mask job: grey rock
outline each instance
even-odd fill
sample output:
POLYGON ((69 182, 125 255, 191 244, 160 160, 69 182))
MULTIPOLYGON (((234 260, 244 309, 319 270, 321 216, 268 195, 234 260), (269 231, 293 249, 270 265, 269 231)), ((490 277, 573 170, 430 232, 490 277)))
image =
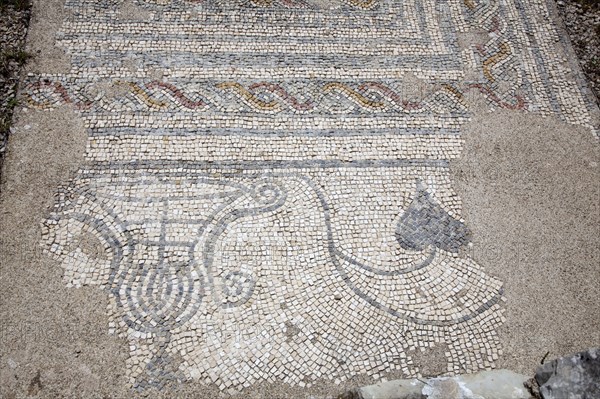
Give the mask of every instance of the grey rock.
POLYGON ((501 369, 500 370, 486 371, 480 373, 461 376, 457 377, 463 388, 472 392, 472 396, 464 396, 465 399, 469 398, 502 399, 514 399, 529 398, 529 394, 524 385, 528 377, 509 370, 501 369))
POLYGON ((500 370, 488 371, 472 374, 453 377, 442 377, 425 380, 397 380, 364 387, 359 390, 362 399, 528 399, 530 395, 523 385, 527 377, 508 370, 500 370))
POLYGON ((540 393, 544 399, 596 399, 600 398, 600 348, 594 348, 589 350, 554 360, 539 367, 536 373, 535 378, 540 387, 540 393))
POLYGON ((424 386, 423 382, 413 379, 411 380, 396 380, 373 385, 361 388, 359 391, 361 399, 423 399, 427 397, 421 393, 424 386))

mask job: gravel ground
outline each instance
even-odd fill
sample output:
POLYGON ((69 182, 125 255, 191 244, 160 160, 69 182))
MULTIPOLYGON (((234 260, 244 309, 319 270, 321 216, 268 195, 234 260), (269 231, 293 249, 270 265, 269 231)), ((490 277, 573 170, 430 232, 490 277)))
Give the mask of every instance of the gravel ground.
POLYGON ((30 11, 29 1, 23 0, 0 0, 0 114, 0 166, 1 168, 4 151, 12 117, 13 109, 17 104, 15 99, 20 69, 31 56, 23 50, 28 26, 30 11))
POLYGON ((570 38, 583 70, 597 99, 600 99, 600 0, 557 0, 559 11, 568 31, 570 38))

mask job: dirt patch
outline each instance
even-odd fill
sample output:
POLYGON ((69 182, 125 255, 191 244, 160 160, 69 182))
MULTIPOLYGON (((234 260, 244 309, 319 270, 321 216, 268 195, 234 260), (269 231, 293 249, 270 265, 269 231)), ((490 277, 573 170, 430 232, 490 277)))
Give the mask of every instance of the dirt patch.
POLYGON ((463 216, 474 234, 471 256, 491 274, 505 283, 506 309, 506 323, 500 333, 504 353, 497 366, 530 375, 548 350, 553 358, 596 345, 600 338, 597 326, 600 322, 599 295, 600 275, 597 270, 600 259, 600 150, 595 139, 586 129, 572 126, 552 118, 546 118, 518 112, 497 110, 493 113, 479 112, 464 131, 465 146, 461 158, 451 164, 456 189, 463 202, 463 216))
POLYGON ((70 57, 60 48, 56 46, 56 42, 55 35, 59 30, 64 20, 69 18, 69 10, 64 7, 64 0, 52 0, 45 2, 33 2, 32 15, 30 21, 30 29, 27 39, 26 51, 36 56, 25 68, 26 73, 41 74, 39 73, 55 74, 68 73, 71 68, 70 57))
POLYGON ((447 360, 445 354, 449 349, 447 345, 443 344, 437 344, 435 347, 422 350, 417 350, 410 355, 413 361, 418 367, 422 376, 428 378, 437 377, 446 373, 447 373, 447 360))
POLYGON ((37 395, 42 388, 41 379, 41 374, 39 370, 38 370, 37 374, 33 377, 29 384, 27 392, 29 396, 33 396, 37 395))

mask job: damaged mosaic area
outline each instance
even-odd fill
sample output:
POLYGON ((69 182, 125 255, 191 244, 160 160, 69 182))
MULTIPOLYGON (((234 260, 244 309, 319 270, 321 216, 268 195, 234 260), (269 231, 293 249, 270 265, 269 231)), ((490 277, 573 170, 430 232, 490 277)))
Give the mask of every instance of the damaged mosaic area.
POLYGON ((388 169, 300 168, 291 172, 245 172, 201 171, 199 167, 143 168, 85 170, 74 185, 60 194, 61 206, 44 225, 50 251, 62 261, 68 286, 97 285, 110 293, 111 330, 129 339, 131 347, 129 369, 135 386, 161 385, 171 379, 197 379, 218 384, 224 389, 245 387, 262 380, 304 385, 321 378, 341 379, 362 373, 379 374, 397 369, 413 376, 416 372, 407 352, 446 344, 449 372, 491 367, 498 355, 496 329, 501 320, 502 283, 484 274, 479 266, 456 251, 469 240, 468 230, 457 218, 458 207, 443 166, 417 163, 388 169))
POLYGON ((584 95, 575 81, 564 78, 568 68, 544 1, 343 0, 328 2, 312 0, 130 0, 66 0, 67 16, 56 41, 72 58, 69 74, 30 76, 22 96, 32 108, 74 107, 89 132, 84 164, 72 180, 58 191, 55 207, 42 225, 43 247, 62 267, 68 287, 95 286, 107 292, 108 331, 129 341, 127 375, 133 388, 165 388, 173 381, 197 381, 233 393, 263 381, 308 386, 321 379, 338 382, 363 373, 378 378, 396 370, 408 377, 421 373, 412 358, 414 352, 443 348, 450 374, 493 367, 501 352, 497 331, 503 322, 503 286, 463 251, 472 238, 450 179, 449 165, 462 151, 461 129, 471 118, 470 94, 481 93, 491 110, 502 108, 556 117, 594 130, 584 95))

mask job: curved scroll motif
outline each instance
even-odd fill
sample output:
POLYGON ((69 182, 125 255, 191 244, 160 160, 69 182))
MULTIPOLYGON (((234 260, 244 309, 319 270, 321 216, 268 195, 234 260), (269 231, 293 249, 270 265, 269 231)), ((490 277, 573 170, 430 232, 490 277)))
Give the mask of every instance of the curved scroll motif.
POLYGON ((411 282, 410 273, 375 273, 357 262, 353 262, 339 252, 336 247, 331 230, 331 217, 329 211, 330 207, 325 196, 315 184, 306 178, 305 181, 314 191, 321 206, 328 232, 328 237, 331 260, 344 281, 353 292, 372 306, 391 315, 418 325, 445 326, 456 325, 477 318, 489 309, 498 305, 502 298, 503 289, 500 283, 488 277, 469 260, 460 260, 455 256, 432 252, 427 259, 410 271, 414 273, 437 273, 441 266, 451 261, 457 264, 454 268, 458 276, 464 274, 465 278, 456 278, 451 283, 455 289, 433 290, 427 287, 431 280, 421 279, 411 282), (469 301, 453 300, 456 292, 462 292, 461 297, 468 297, 469 301), (488 284, 481 284, 484 280, 488 284))
POLYGON ((130 236, 120 228, 120 223, 114 214, 96 202, 92 196, 84 190, 70 189, 60 189, 57 204, 50 215, 42 224, 42 234, 46 252, 54 258, 60 261, 65 271, 64 278, 67 284, 77 286, 92 284, 104 287, 111 283, 111 276, 121 267, 124 257, 128 256, 130 249, 130 236), (102 277, 99 281, 91 278, 90 270, 97 270, 102 277))
MULTIPOLYGON (((45 236, 47 247, 66 269, 81 269, 80 275, 65 273, 67 281, 101 285, 110 295, 112 326, 131 341, 130 375, 136 388, 157 387, 190 377, 181 362, 201 368, 198 361, 209 354, 223 353, 236 361, 222 364, 246 364, 253 356, 242 347, 237 350, 223 350, 236 343, 220 328, 220 323, 234 323, 236 331, 261 344, 284 348, 288 338, 279 327, 283 323, 290 334, 315 337, 303 341, 302 348, 331 356, 342 354, 348 365, 337 364, 336 368, 350 375, 356 372, 351 364, 364 364, 360 357, 355 358, 352 345, 363 335, 359 331, 343 332, 357 335, 352 339, 332 331, 326 339, 319 337, 312 320, 296 325, 299 317, 345 322, 346 313, 396 326, 404 334, 435 331, 435 342, 443 342, 456 331, 477 331, 478 339, 494 339, 494 327, 501 313, 502 284, 484 273, 473 261, 450 251, 463 243, 464 226, 444 213, 422 184, 399 218, 397 232, 403 250, 413 257, 395 269, 382 269, 368 257, 360 259, 352 253, 352 246, 339 242, 333 231, 336 224, 335 205, 322 185, 299 173, 248 173, 214 177, 201 172, 197 177, 166 174, 156 178, 124 175, 129 183, 127 194, 115 196, 115 187, 82 183, 61 195, 61 204, 46 223, 45 236), (104 255, 83 257, 79 236, 94 231, 104 255), (99 275, 90 268, 102 268, 102 281, 78 279, 81 274, 99 275), (196 204, 183 216, 173 205, 180 201, 196 204), (457 231, 451 242, 434 233, 436 229, 457 231), (136 197, 137 193, 147 192, 150 186, 153 196, 136 197), (271 318, 282 321, 272 325, 265 322, 271 318), (179 348, 182 342, 188 350, 181 355, 179 348), (253 232, 251 241, 246 241, 248 232, 253 232), (268 251, 278 251, 274 257, 268 251)), ((284 366, 292 375, 302 368, 293 359, 284 366)), ((243 368, 227 371, 221 379, 242 372, 243 368)), ((469 360, 466 367, 475 367, 476 361, 469 360)), ((449 338, 448 345, 463 345, 449 338)))
POLYGON ((224 232, 238 221, 245 218, 275 211, 283 206, 287 196, 284 188, 273 179, 268 178, 259 180, 252 185, 244 187, 242 194, 212 217, 211 222, 207 224, 194 248, 195 256, 202 265, 207 274, 209 283, 212 287, 213 297, 216 305, 225 308, 230 308, 242 305, 251 297, 254 290, 255 282, 250 270, 225 270, 221 267, 215 268, 214 262, 215 254, 215 249, 224 232))

